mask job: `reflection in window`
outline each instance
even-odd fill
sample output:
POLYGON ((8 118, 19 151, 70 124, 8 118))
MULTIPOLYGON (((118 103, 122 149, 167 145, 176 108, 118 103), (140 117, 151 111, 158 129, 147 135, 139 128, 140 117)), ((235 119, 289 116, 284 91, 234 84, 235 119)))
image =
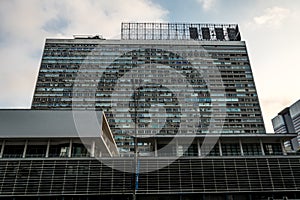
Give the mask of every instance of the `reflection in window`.
POLYGON ((90 154, 87 149, 84 145, 85 144, 79 144, 73 143, 72 148, 72 157, 89 157, 90 155, 90 154))
POLYGON ((264 144, 264 150, 266 155, 283 155, 282 148, 281 149, 281 144, 277 144, 273 143, 275 144, 264 144))
POLYGON ((221 147, 222 145, 222 150, 223 156, 236 156, 241 155, 239 144, 222 144, 221 147))
POLYGON ((65 143, 63 144, 55 145, 51 145, 49 151, 49 157, 68 157, 69 143, 65 143))
POLYGON ((251 156, 262 155, 261 147, 260 144, 252 143, 254 144, 250 143, 244 143, 243 146, 244 155, 247 156, 251 156))
POLYGON ((26 157, 45 157, 47 146, 48 145, 29 145, 27 146, 26 157))
POLYGON ((3 154, 3 158, 21 158, 23 155, 24 149, 24 145, 5 145, 3 154))

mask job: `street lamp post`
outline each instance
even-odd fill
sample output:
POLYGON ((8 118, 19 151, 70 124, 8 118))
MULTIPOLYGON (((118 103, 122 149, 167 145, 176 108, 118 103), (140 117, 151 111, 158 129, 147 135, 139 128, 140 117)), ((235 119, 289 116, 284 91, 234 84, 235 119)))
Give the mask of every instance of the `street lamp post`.
MULTIPOLYGON (((135 122, 134 139, 134 176, 134 183, 133 196, 133 200, 136 200, 136 195, 138 188, 138 178, 139 174, 138 157, 138 144, 137 133, 138 119, 137 115, 138 111, 138 104, 139 92, 139 88, 137 88, 137 94, 135 91, 135 81, 133 78, 132 83, 133 81, 134 101, 134 114, 135 122)), ((139 84, 140 86, 140 81, 139 84)))

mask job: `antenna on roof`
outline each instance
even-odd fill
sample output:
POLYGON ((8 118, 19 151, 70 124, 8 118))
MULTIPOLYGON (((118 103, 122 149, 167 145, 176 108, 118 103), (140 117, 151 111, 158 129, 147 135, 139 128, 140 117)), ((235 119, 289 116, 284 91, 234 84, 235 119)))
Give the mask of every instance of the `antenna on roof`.
POLYGON ((73 35, 74 39, 96 39, 105 40, 102 35, 73 35))

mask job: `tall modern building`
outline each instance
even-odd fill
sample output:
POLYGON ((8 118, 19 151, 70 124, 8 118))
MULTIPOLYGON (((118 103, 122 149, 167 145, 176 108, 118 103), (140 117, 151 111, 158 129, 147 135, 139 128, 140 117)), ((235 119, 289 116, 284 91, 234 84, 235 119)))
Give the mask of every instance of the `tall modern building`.
MULTIPOLYGON (((275 133, 295 133, 299 134, 300 132, 300 100, 297 102, 281 111, 276 117, 272 119, 272 122, 275 133)), ((292 150, 297 151, 299 150, 300 142, 300 138, 298 135, 298 137, 286 142, 285 145, 288 150, 292 150)))
POLYGON ((234 24, 180 24, 158 23, 122 23, 121 32, 121 40, 106 40, 98 36, 76 36, 72 39, 47 39, 45 46, 31 109, 93 109, 105 111, 111 128, 121 152, 133 152, 132 136, 135 132, 135 124, 138 124, 138 134, 143 136, 186 134, 198 135, 213 134, 263 134, 265 130, 261 111, 245 42, 241 38, 238 26, 234 24), (138 105, 136 109, 134 105, 138 105))
POLYGON ((238 26, 234 24, 122 23, 121 40, 106 40, 99 36, 76 36, 72 39, 47 39, 45 45, 39 73, 34 94, 31 111, 0 111, 1 119, 8 116, 7 120, 0 120, 0 199, 18 200, 23 199, 46 200, 137 199, 152 200, 156 199, 245 200, 300 198, 300 157, 286 154, 284 142, 296 137, 296 134, 266 134, 246 46, 241 37, 238 26))

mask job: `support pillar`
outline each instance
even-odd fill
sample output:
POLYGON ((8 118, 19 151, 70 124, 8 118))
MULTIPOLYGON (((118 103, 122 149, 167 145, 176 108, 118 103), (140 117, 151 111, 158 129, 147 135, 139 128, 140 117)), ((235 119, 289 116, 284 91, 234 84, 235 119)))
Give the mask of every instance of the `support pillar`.
POLYGON ((4 157, 3 156, 5 144, 5 140, 3 140, 2 143, 0 154, 0 158, 4 157))
POLYGON ((220 138, 218 141, 219 150, 220 156, 223 156, 222 148, 220 138))
POLYGON ((179 152, 178 149, 179 151, 178 143, 178 139, 176 137, 175 142, 175 144, 176 148, 175 146, 176 152, 176 156, 179 156, 179 152))
POLYGON ((241 156, 244 156, 243 146, 242 145, 242 141, 240 137, 239 140, 239 144, 240 148, 241 156))
POLYGON ((265 153, 263 145, 262 139, 259 139, 260 143, 261 151, 262 151, 262 155, 265 156, 265 153))
POLYGON ((50 143, 50 138, 47 143, 46 155, 45 156, 47 159, 49 157, 50 143))
POLYGON ((201 140, 197 139, 197 145, 198 153, 198 157, 201 157, 201 150, 200 141, 201 140))
POLYGON ((95 148, 96 144, 95 146, 95 141, 92 141, 91 148, 91 157, 95 157, 95 148))
POLYGON ((28 140, 26 140, 24 147, 24 149, 22 158, 25 158, 26 157, 26 153, 28 144, 28 140))
POLYGON ((68 153, 68 154, 69 159, 72 155, 72 139, 70 139, 70 141, 68 153))
POLYGON ((157 139, 154 139, 154 156, 157 157, 158 157, 157 146, 157 139))

